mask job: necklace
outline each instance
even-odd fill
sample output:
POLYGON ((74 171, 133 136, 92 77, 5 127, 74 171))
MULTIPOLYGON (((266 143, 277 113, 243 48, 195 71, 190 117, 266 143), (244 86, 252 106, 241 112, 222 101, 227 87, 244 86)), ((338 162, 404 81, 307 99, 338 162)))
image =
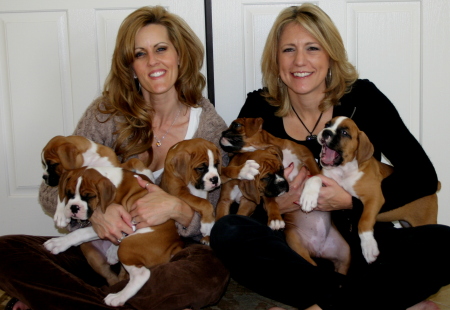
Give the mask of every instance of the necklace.
POLYGON ((154 133, 154 138, 156 141, 156 146, 159 147, 162 145, 162 141, 169 132, 172 127, 178 118, 181 110, 181 107, 178 111, 176 116, 172 123, 168 129, 165 133, 161 138, 162 139, 158 139, 156 135, 154 133))
POLYGON ((309 135, 306 136, 306 140, 312 140, 317 138, 317 135, 313 135, 313 133, 315 130, 317 126, 320 121, 323 114, 323 112, 322 111, 319 117, 312 130, 312 131, 309 130, 299 116, 293 107, 292 105, 291 107, 295 114, 309 134, 309 135))

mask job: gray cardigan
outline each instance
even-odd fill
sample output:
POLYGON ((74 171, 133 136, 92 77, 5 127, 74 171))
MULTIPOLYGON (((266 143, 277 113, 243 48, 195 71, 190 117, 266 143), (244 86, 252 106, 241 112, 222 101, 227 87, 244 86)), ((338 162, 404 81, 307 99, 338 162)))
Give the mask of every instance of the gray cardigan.
MULTIPOLYGON (((78 135, 83 136, 95 142, 112 148, 117 137, 117 134, 113 134, 117 130, 121 117, 116 116, 107 120, 109 115, 98 112, 97 105, 102 105, 105 99, 104 97, 99 97, 88 107, 78 123, 73 135, 78 135)), ((222 151, 219 144, 219 139, 222 133, 227 127, 226 123, 217 113, 213 105, 206 98, 202 98, 196 105, 202 108, 198 128, 193 138, 202 138, 211 141, 221 150, 223 159, 223 165, 228 165, 228 160, 227 154, 222 151)), ((49 187, 42 181, 39 193, 39 201, 46 213, 53 217, 56 209, 57 199, 57 187, 49 187)), ((178 230, 181 236, 193 238, 197 240, 201 239, 200 226, 200 215, 197 212, 188 227, 183 227, 177 223, 178 230)), ((220 189, 210 192, 207 199, 215 206, 216 206, 220 193, 220 189)), ((71 231, 80 227, 80 223, 71 222, 66 228, 71 231)), ((156 184, 160 184, 161 176, 156 180, 156 184)))

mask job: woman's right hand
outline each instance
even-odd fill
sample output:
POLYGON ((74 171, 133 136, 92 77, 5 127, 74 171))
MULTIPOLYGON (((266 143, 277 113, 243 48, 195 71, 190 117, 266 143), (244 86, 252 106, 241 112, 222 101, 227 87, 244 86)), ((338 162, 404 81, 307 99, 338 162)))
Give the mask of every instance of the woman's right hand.
POLYGON ((131 220, 131 216, 125 209, 122 205, 116 204, 110 204, 106 209, 104 214, 98 207, 94 212, 90 219, 92 226, 97 234, 101 239, 107 239, 113 243, 118 245, 123 237, 123 233, 127 234, 132 234, 133 232, 131 220))
MULTIPOLYGON (((310 171, 306 167, 302 167, 297 175, 289 184, 289 191, 280 196, 276 198, 276 202, 278 203, 281 214, 298 210, 300 209, 300 205, 298 204, 304 185, 304 184, 308 177, 310 171)), ((289 179, 289 175, 292 173, 295 168, 293 164, 290 164, 284 171, 284 175, 287 180, 289 179)))

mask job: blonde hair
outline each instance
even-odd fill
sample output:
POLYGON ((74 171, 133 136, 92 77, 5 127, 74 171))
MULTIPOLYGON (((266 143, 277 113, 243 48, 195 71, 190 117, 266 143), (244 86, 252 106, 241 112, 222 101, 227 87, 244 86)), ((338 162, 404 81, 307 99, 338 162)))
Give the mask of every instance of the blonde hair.
POLYGON ((152 124, 154 109, 149 110, 145 101, 134 78, 134 72, 132 67, 135 57, 135 38, 137 33, 141 28, 150 24, 158 24, 166 27, 171 42, 174 46, 179 57, 179 74, 174 86, 178 93, 178 100, 188 106, 195 106, 202 97, 202 91, 207 81, 200 70, 203 65, 204 49, 200 40, 186 22, 177 15, 170 13, 161 6, 143 7, 133 12, 125 18, 119 29, 112 59, 111 69, 104 86, 103 95, 106 99, 103 107, 98 107, 100 112, 123 117, 123 122, 119 124, 118 135, 115 144, 115 151, 123 160, 143 152, 148 152, 147 165, 152 162, 152 151, 151 146, 153 137, 152 124))
POLYGON ((271 29, 265 44, 262 57, 261 64, 263 83, 267 90, 263 94, 268 102, 274 106, 280 107, 275 114, 278 116, 286 116, 290 109, 290 104, 287 87, 279 78, 278 49, 280 37, 287 24, 296 23, 303 27, 315 37, 330 57, 330 68, 331 72, 326 79, 326 85, 325 96, 319 106, 320 111, 325 111, 330 107, 339 103, 339 99, 347 92, 351 90, 351 85, 357 80, 358 74, 354 66, 348 61, 346 51, 341 37, 337 28, 327 14, 317 6, 309 3, 305 3, 300 6, 294 6, 284 9, 278 16, 271 29))

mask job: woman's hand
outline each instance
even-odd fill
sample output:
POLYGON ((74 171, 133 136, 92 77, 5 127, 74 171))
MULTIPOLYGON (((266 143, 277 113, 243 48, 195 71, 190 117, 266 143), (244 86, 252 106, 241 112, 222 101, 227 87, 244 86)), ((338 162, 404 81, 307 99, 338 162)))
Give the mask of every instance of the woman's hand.
POLYGON ((324 176, 320 174, 319 176, 322 180, 322 187, 319 193, 316 210, 325 211, 330 211, 346 209, 352 209, 352 196, 344 189, 334 180, 330 178, 324 176))
MULTIPOLYGON (((301 209, 298 203, 304 186, 304 183, 307 179, 309 174, 310 174, 306 167, 302 167, 297 175, 289 184, 289 191, 282 195, 276 198, 276 202, 278 203, 281 214, 301 209)), ((291 173, 295 168, 293 164, 290 164, 284 171, 285 178, 288 180, 291 173)))
POLYGON ((184 202, 178 198, 167 193, 158 186, 151 183, 149 183, 138 176, 137 180, 140 186, 147 189, 148 194, 137 200, 132 207, 132 211, 130 213, 133 223, 137 223, 136 228, 138 229, 158 225, 164 223, 170 219, 172 219, 184 226, 187 227, 190 223, 195 212, 184 202))
POLYGON ((131 216, 125 209, 122 205, 116 204, 110 204, 106 209, 104 214, 98 207, 94 212, 90 219, 93 227, 98 236, 102 239, 106 239, 110 240, 114 244, 118 245, 123 236, 122 232, 126 234, 130 234, 134 232, 133 231, 131 221, 131 216))

